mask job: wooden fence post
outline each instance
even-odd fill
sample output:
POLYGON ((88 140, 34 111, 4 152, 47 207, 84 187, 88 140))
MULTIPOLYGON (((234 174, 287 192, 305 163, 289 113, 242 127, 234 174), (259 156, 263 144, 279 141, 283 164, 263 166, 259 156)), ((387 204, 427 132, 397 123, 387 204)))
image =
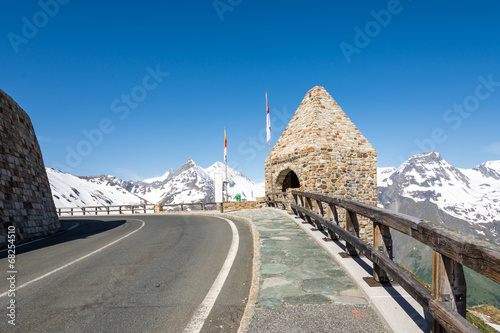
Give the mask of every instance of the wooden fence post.
MULTIPOLYGON (((391 260, 393 259, 392 244, 392 239, 390 231, 390 228, 379 223, 374 221, 373 223, 374 237, 374 248, 375 250, 386 254, 391 260)), ((373 276, 374 280, 380 283, 386 283, 390 282, 390 278, 387 273, 383 270, 381 268, 378 264, 374 263, 373 266, 373 276)))
MULTIPOLYGON (((356 213, 345 209, 345 218, 346 216, 345 230, 355 235, 359 238, 359 225, 356 213)), ((348 242, 346 240, 346 254, 347 254, 351 256, 357 256, 358 254, 356 248, 348 242)))
MULTIPOLYGON (((324 211, 322 202, 319 200, 314 200, 316 201, 317 209, 317 213, 319 213, 323 218, 324 216, 324 211)), ((317 225, 318 230, 323 230, 325 229, 322 223, 318 221, 317 221, 316 225, 317 225)))
MULTIPOLYGON (((305 196, 306 201, 305 202, 305 208, 312 211, 312 203, 310 198, 306 197, 305 196)), ((309 215, 306 214, 305 216, 308 223, 312 223, 312 220, 309 215)))
MULTIPOLYGON (((339 220, 337 210, 335 205, 329 204, 327 210, 327 216, 329 221, 335 221, 338 226, 339 224, 339 220)), ((329 228, 328 231, 329 237, 333 240, 337 240, 338 238, 337 236, 332 229, 329 228)))
MULTIPOLYGON (((432 296, 437 300, 445 303, 450 308, 457 311, 461 316, 466 317, 466 293, 467 291, 466 282, 462 265, 451 259, 437 252, 433 251, 432 264, 432 296)), ((432 317, 431 320, 431 333, 437 333, 446 332, 446 329, 439 324, 436 318, 432 317)))
MULTIPOLYGON (((305 208, 306 207, 304 201, 304 199, 302 195, 299 195, 298 197, 300 201, 300 205, 305 208)), ((305 219, 305 218, 304 214, 300 211, 299 212, 299 216, 301 219, 305 219)))
MULTIPOLYGON (((292 193, 293 201, 295 205, 298 205, 298 200, 297 195, 292 193)), ((296 215, 298 215, 298 213, 296 209, 292 208, 293 213, 296 215)))

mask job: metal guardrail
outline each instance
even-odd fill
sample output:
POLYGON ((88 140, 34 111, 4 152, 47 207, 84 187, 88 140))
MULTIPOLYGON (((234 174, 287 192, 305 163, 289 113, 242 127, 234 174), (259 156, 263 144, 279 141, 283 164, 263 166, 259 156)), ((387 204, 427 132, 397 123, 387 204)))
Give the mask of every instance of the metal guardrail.
POLYGON ((155 204, 131 204, 129 205, 121 205, 99 206, 75 207, 66 207, 56 208, 59 217, 60 216, 89 215, 112 215, 112 213, 125 214, 127 211, 133 214, 142 212, 144 214, 148 212, 154 212, 155 208, 155 204))
POLYGON ((164 208, 176 207, 180 207, 180 211, 184 211, 185 206, 199 206, 201 210, 212 210, 208 207, 215 205, 214 209, 216 209, 216 203, 214 202, 209 202, 205 203, 190 203, 168 204, 141 204, 121 205, 99 206, 75 207, 68 207, 56 208, 57 213, 60 217, 64 216, 107 215, 131 213, 131 214, 144 213, 142 214, 150 213, 154 213, 167 211, 169 210, 164 208))
MULTIPOLYGON (((373 262, 373 279, 381 283, 388 283, 392 279, 398 283, 431 315, 431 332, 479 332, 476 328, 465 319, 466 311, 466 283, 463 269, 464 265, 500 284, 500 253, 491 249, 468 242, 446 232, 435 228, 426 221, 366 204, 347 199, 296 190, 292 190, 293 201, 290 206, 294 213, 309 222, 317 224, 319 229, 327 229, 331 239, 343 238, 346 243, 346 254, 354 256, 361 252, 373 262), (390 229, 399 231, 417 240, 433 249, 432 280, 432 289, 430 292, 406 271, 392 260, 392 240, 390 229), (373 221, 373 246, 359 239, 359 229, 358 214, 373 221), (340 226, 338 209, 344 209, 345 229, 340 226)), ((287 208, 286 193, 270 193, 265 196, 269 206, 287 208)))

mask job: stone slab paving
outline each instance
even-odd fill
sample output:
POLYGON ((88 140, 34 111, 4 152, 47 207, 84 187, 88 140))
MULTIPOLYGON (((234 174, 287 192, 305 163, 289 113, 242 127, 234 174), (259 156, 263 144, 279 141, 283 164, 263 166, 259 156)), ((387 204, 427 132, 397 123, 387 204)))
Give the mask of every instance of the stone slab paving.
POLYGON ((363 294, 335 261, 290 218, 272 209, 261 209, 233 212, 229 214, 248 218, 253 222, 259 234, 261 253, 260 271, 261 275, 259 293, 257 297, 255 313, 249 328, 250 332, 371 332, 386 332, 385 328, 369 305, 363 294))

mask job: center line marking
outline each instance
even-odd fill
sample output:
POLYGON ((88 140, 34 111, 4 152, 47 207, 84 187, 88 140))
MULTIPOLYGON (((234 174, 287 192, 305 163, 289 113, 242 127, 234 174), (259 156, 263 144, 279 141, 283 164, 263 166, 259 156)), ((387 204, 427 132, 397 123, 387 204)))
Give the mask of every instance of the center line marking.
POLYGON ((239 236, 238 231, 234 223, 230 220, 225 218, 217 217, 228 222, 232 230, 232 242, 226 259, 217 277, 202 303, 199 306, 191 318, 189 323, 184 330, 185 333, 196 333, 200 332, 208 316, 211 311, 218 296, 225 282, 233 264, 239 247, 239 236))
MULTIPOLYGON (((39 277, 25 283, 17 287, 16 290, 18 290, 31 284, 55 273, 76 263, 93 255, 105 249, 126 238, 130 236, 144 227, 145 223, 143 220, 133 219, 141 222, 143 224, 139 228, 124 236, 90 253, 62 266, 47 273, 39 277)), ((6 296, 8 293, 8 291, 0 294, 0 298, 6 296)))

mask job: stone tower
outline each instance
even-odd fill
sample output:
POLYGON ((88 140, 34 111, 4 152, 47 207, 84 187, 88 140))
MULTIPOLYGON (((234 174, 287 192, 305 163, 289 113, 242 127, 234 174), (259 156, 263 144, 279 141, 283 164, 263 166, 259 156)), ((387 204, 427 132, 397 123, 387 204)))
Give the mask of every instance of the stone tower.
POLYGON ((52 196, 40 149, 30 118, 9 95, 0 90, 0 232, 0 248, 5 247, 8 230, 14 230, 16 237, 16 243, 48 235, 57 231, 60 226, 52 196))
MULTIPOLYGON (((373 205, 377 205, 377 153, 373 147, 323 87, 315 87, 308 92, 286 128, 275 145, 265 162, 266 192, 271 192, 273 187, 275 192, 284 192, 291 188, 295 188, 307 191, 351 199, 373 205), (272 177, 271 174, 271 159, 272 161, 272 177)), ((367 234, 368 230, 361 230, 360 235, 364 239, 372 238, 367 234)))

